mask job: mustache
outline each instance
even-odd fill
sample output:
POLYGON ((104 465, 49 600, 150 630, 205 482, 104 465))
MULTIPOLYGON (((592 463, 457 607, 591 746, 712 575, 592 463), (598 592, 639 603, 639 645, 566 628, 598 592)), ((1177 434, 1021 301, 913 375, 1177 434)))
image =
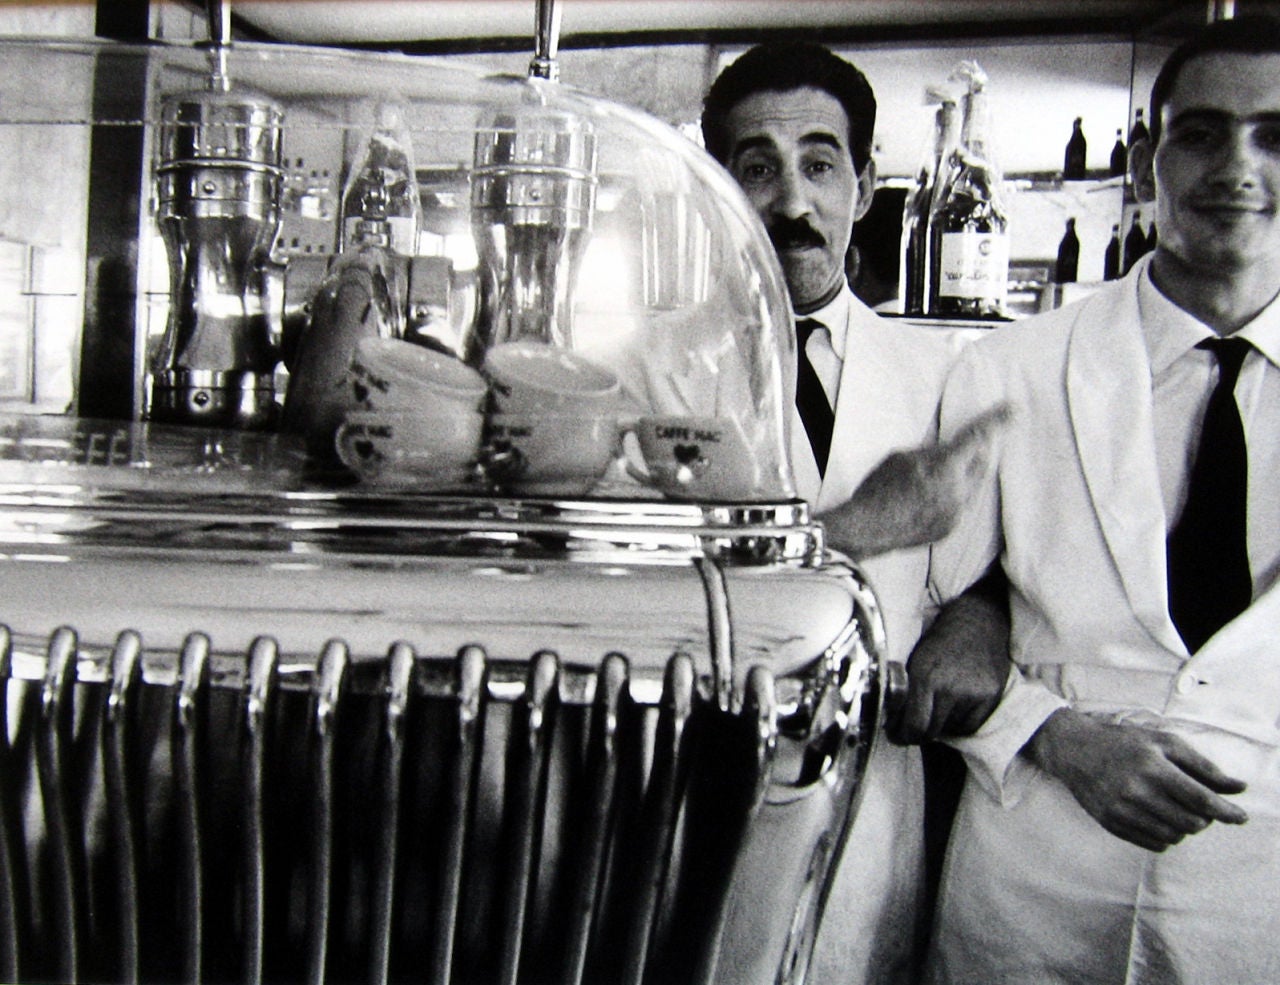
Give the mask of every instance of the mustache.
POLYGON ((776 249, 784 249, 802 247, 821 247, 827 244, 825 238, 804 219, 779 218, 773 221, 766 229, 771 241, 776 249))

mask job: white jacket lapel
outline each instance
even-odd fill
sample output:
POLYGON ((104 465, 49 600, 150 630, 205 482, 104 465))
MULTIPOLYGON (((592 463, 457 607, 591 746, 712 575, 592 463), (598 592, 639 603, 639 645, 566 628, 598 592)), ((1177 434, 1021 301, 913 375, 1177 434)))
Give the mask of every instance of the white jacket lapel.
POLYGON ((1134 278, 1126 278, 1122 283, 1092 296, 1080 309, 1073 328, 1067 363, 1066 391, 1070 417, 1086 483, 1110 553, 1121 578, 1133 613, 1159 643, 1172 650, 1186 650, 1168 614, 1165 560, 1165 520, 1155 454, 1149 362, 1140 327, 1134 278))
POLYGON ((857 324, 858 307, 851 303, 846 328, 842 372, 835 405, 832 447, 817 509, 824 510, 844 502, 890 447, 898 444, 904 427, 903 409, 898 402, 870 399, 870 395, 885 393, 884 377, 898 374, 901 367, 892 363, 897 351, 891 336, 879 330, 884 328, 878 316, 867 311, 866 317, 876 320, 866 325, 857 324), (863 332, 875 333, 875 343, 870 345, 863 332))

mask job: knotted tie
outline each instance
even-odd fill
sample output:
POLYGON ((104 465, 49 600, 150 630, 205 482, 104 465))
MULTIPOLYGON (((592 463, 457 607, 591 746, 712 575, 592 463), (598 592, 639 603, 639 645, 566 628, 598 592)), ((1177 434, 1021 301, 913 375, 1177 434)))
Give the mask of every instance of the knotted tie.
POLYGON ((1167 541, 1170 614, 1190 652, 1195 653, 1209 637, 1249 606, 1253 594, 1246 545, 1247 453, 1242 423, 1233 390, 1250 343, 1243 339, 1217 338, 1201 342, 1199 346, 1214 353, 1219 363, 1219 379, 1207 405, 1198 451, 1191 472, 1185 509, 1167 541))
POLYGON ((798 349, 797 362, 796 404, 816 460, 820 475, 824 477, 832 438, 834 414, 820 380, 806 353, 807 342, 815 330, 825 327, 814 319, 803 319, 796 324, 798 349))

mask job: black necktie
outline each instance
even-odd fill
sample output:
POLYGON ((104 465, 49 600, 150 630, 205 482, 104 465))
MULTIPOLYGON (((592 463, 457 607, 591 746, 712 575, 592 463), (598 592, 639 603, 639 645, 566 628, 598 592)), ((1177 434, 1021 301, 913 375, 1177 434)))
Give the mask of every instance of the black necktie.
POLYGON ((817 374, 806 353, 806 345, 814 330, 825 327, 819 322, 810 318, 797 322, 797 370, 796 403, 802 421, 805 427, 817 464, 820 475, 824 477, 832 438, 834 413, 817 374))
POLYGON ((1198 452, 1192 467, 1184 510, 1168 540, 1168 578, 1171 616, 1190 652, 1195 653, 1217 630, 1249 606, 1253 594, 1246 547, 1247 454, 1243 428, 1233 392, 1249 343, 1243 339, 1217 338, 1202 342, 1199 346, 1214 353, 1219 363, 1219 379, 1207 405, 1198 452))

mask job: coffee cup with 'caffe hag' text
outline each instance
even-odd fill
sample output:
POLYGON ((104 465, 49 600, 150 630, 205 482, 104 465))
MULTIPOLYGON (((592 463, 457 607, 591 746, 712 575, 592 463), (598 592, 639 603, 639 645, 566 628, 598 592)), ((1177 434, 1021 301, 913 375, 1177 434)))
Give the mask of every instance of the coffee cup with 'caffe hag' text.
POLYGON ((426 418, 480 411, 487 391, 486 381, 481 374, 452 355, 399 339, 367 336, 357 343, 347 374, 352 410, 378 410, 416 411, 426 418))
POLYGON ((427 419, 415 410, 349 411, 334 438, 339 459, 358 476, 362 482, 382 487, 428 490, 448 489, 463 486, 472 478, 478 457, 484 418, 478 410, 452 413, 427 419))
POLYGON ((690 416, 651 416, 639 418, 634 427, 635 445, 628 456, 628 471, 636 478, 675 499, 691 500, 737 501, 757 499, 767 494, 759 462, 739 424, 732 417, 690 416))
POLYGON ((500 489, 520 495, 541 496, 579 496, 587 494, 601 479, 610 466, 620 455, 621 432, 615 415, 516 413, 494 413, 487 419, 481 460, 488 478, 500 489))
POLYGON ((594 416, 616 412, 621 393, 619 379, 614 372, 573 351, 549 344, 530 342, 512 342, 495 346, 486 354, 483 371, 490 384, 493 409, 500 413, 533 413, 540 412, 594 416))

